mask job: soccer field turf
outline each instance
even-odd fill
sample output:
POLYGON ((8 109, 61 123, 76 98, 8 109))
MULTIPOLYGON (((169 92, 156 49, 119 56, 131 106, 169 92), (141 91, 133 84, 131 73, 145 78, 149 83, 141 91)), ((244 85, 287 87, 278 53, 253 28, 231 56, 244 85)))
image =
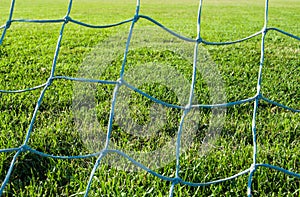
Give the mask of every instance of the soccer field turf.
MULTIPOLYGON (((105 140, 98 136, 90 136, 79 129, 81 114, 74 109, 78 100, 80 104, 93 105, 98 123, 97 128, 102 137, 106 135, 114 88, 113 84, 94 84, 81 86, 82 82, 60 79, 55 79, 46 91, 36 117, 27 145, 33 149, 47 154, 61 156, 71 156, 91 154, 104 148, 105 140), (95 90, 91 102, 76 90, 95 90), (82 98, 86 103, 80 103, 82 98)), ((231 176, 249 168, 253 162, 252 120, 254 100, 243 104, 227 107, 224 120, 218 129, 218 134, 209 149, 204 149, 203 142, 210 131, 214 113, 212 109, 199 109, 196 113, 199 119, 193 120, 197 128, 190 145, 181 154, 179 175, 182 180, 197 183, 209 182, 231 176)), ((134 73, 138 78, 135 86, 153 97, 174 105, 181 105, 179 94, 186 91, 184 84, 176 80, 178 75, 190 85, 192 81, 192 59, 188 59, 193 52, 194 43, 176 42, 171 35, 141 16, 133 29, 132 45, 130 45, 125 73, 134 73), (170 74, 168 81, 152 83, 151 73, 158 74, 157 70, 147 73, 134 72, 140 65, 151 66, 157 64, 170 65, 170 70, 160 70, 170 74), (174 87, 170 88, 169 80, 174 87)), ((295 39, 271 30, 266 34, 264 60, 262 75, 261 92, 264 97, 282 104, 299 110, 300 86, 300 52, 299 44, 300 28, 299 24, 300 2, 296 0, 270 0, 269 5, 269 16, 268 27, 275 27, 299 37, 295 39)), ((62 22, 52 23, 36 23, 12 22, 0 46, 0 90, 18 90, 32 88, 46 83, 53 69, 53 59, 62 22)), ((115 80, 119 78, 126 42, 131 22, 115 27, 98 29, 85 27, 69 22, 65 27, 53 76, 65 76, 70 77, 95 76, 97 80, 115 80), (109 65, 100 75, 82 72, 83 68, 94 68, 96 64, 102 67, 107 61, 109 65)), ((25 150, 17 157, 8 183, 2 196, 83 196, 91 173, 98 156, 82 159, 54 159, 40 156, 25 150)), ((257 144, 257 163, 267 163, 300 174, 300 119, 299 112, 292 112, 260 100, 256 120, 257 144)), ((224 90, 225 102, 232 102, 255 96, 257 89, 257 82, 261 52, 261 34, 249 40, 235 44, 218 46, 201 44, 199 50, 205 50, 209 56, 209 65, 214 66, 216 76, 221 76, 222 86, 224 90)), ((163 126, 149 136, 143 136, 125 130, 121 124, 129 124, 147 125, 151 120, 151 106, 160 114, 160 108, 155 108, 153 101, 135 92, 122 90, 125 95, 124 103, 128 102, 129 113, 115 120, 112 126, 111 143, 115 148, 128 154, 154 152, 163 148, 170 143, 174 145, 183 109, 162 108, 167 116, 154 121, 162 120, 163 126)), ((203 2, 201 21, 201 39, 211 42, 224 42, 241 39, 261 30, 264 24, 264 1, 211 0, 203 2)), ((117 165, 131 164, 109 153, 100 164, 92 181, 89 196, 168 196, 171 182, 162 180, 144 171, 134 172, 127 171, 117 165)), ((18 93, 0 93, 0 149, 19 148, 24 142, 42 87, 35 90, 18 93)), ((178 34, 188 38, 197 39, 197 23, 198 1, 186 0, 147 1, 141 1, 140 14, 151 17, 178 34)), ((134 17, 136 1, 80 0, 73 2, 70 17, 75 20, 94 25, 105 25, 119 22, 134 17)), ((268 168, 258 167, 254 175, 252 186, 252 196, 300 196, 300 179, 268 168)), ((21 0, 16 0, 12 19, 63 19, 66 14, 69 1, 57 0, 21 0)), ((182 184, 175 185, 174 196, 245 196, 247 192, 248 173, 232 180, 203 187, 193 187, 182 184)), ((210 104, 215 101, 210 97, 213 93, 204 77, 199 75, 201 71, 197 72, 193 104, 210 104)), ((0 179, 2 184, 16 151, 0 153, 0 179)), ((175 153, 170 153, 173 157, 167 164, 152 170, 164 176, 175 177, 176 173, 175 153)), ((5 0, 0 3, 0 28, 8 20, 11 1, 5 0)), ((153 128, 160 124, 155 122, 153 128)))

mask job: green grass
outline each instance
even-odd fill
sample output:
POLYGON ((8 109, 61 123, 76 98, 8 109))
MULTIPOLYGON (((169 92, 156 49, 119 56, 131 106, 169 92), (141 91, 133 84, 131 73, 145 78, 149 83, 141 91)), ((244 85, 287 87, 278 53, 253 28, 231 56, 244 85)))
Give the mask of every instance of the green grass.
MULTIPOLYGON (((195 139, 189 150, 182 155, 180 177, 186 181, 197 182, 206 182, 230 176, 248 168, 252 163, 252 142, 251 125, 253 109, 253 102, 228 108, 224 126, 213 148, 204 154, 200 154, 201 141, 209 123, 211 110, 200 110, 201 117, 195 139)), ((46 82, 49 76, 56 44, 61 24, 45 24, 13 23, 8 31, 3 43, 0 47, 0 90, 11 90, 29 88, 46 82)), ((97 158, 74 160, 59 160, 41 157, 25 151, 18 158, 3 196, 81 196, 86 187, 90 173, 97 158)), ((28 145, 35 149, 54 155, 75 155, 92 153, 76 129, 74 115, 72 109, 72 100, 76 83, 64 80, 55 80, 46 93, 39 111, 28 145)), ((259 106, 257 121, 257 133, 258 147, 257 162, 275 165, 300 174, 300 113, 293 113, 263 102, 259 106)), ((268 98, 292 107, 299 109, 300 87, 300 57, 299 42, 276 32, 268 32, 266 39, 265 62, 263 70, 262 93, 268 98)), ((246 42, 227 46, 204 46, 217 66, 223 78, 227 102, 243 99, 255 95, 260 55, 260 36, 246 42)), ((264 1, 235 1, 204 1, 202 31, 203 38, 210 41, 224 41, 238 39, 261 30, 263 25, 264 1)), ((144 172, 126 172, 107 164, 112 157, 108 155, 95 174, 89 196, 167 196, 171 184, 144 172)), ((65 29, 55 75, 63 75, 76 77, 85 59, 96 46, 120 32, 128 32, 129 24, 109 29, 91 29, 68 23, 65 29)), ((23 142, 41 89, 17 94, 8 94, 0 93, 0 149, 19 147, 23 142)), ((148 15, 175 31, 189 37, 196 38, 197 1, 187 0, 179 1, 148 1, 142 1, 141 14, 148 15)), ((75 2, 70 16, 74 19, 93 24, 105 24, 117 22, 132 17, 135 11, 135 2, 113 1, 84 0, 75 2)), ((165 145, 176 133, 181 114, 179 110, 166 109, 168 114, 166 124, 158 134, 145 139, 122 131, 118 124, 113 125, 112 142, 124 151, 150 151, 165 145)), ((266 168, 257 168, 252 187, 254 196, 300 196, 300 180, 266 168)), ((192 69, 189 62, 169 50, 159 51, 145 47, 130 51, 127 64, 133 68, 148 61, 168 62, 190 82, 192 69)), ((23 0, 17 1, 13 18, 54 19, 63 18, 66 12, 68 2, 60 0, 50 1, 41 1, 23 0)), ((269 26, 280 28, 295 35, 300 36, 299 22, 300 4, 298 0, 270 1, 269 15, 269 26)), ((247 182, 248 176, 244 175, 233 180, 205 187, 176 186, 174 196, 245 196, 247 191, 247 182)), ((114 85, 96 85, 97 117, 100 123, 99 127, 105 134, 107 125, 111 99, 114 85)), ((142 124, 148 122, 149 107, 154 103, 136 93, 132 93, 130 107, 133 120, 142 124)), ((179 102, 172 91, 163 85, 145 84, 139 88, 160 99, 175 104, 179 102)), ((117 79, 122 58, 122 52, 111 60, 111 67, 102 74, 101 79, 117 79)), ((199 103, 210 103, 207 85, 200 76, 197 81, 196 94, 199 103)), ((14 153, 0 153, 0 180, 3 181, 8 169, 14 153)), ((8 17, 10 0, 4 0, 0 5, 0 25, 4 24, 8 17)), ((171 163, 154 171, 167 176, 175 177, 175 158, 171 163)), ((153 24, 140 19, 135 26, 142 28, 153 24)))

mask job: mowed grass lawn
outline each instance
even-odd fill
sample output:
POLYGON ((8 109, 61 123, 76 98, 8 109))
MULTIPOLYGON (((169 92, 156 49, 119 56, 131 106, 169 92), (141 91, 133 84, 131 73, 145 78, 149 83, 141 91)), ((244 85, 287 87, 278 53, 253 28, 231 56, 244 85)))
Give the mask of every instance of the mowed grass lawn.
MULTIPOLYGON (((253 101, 245 104, 227 108, 225 122, 219 137, 208 152, 200 154, 202 134, 206 132, 212 110, 199 110, 203 118, 198 122, 199 128, 190 149, 182 154, 180 176, 183 180, 193 182, 207 182, 231 176, 250 167, 252 160, 253 148, 251 126, 253 111, 253 101)), ((53 58, 61 24, 12 23, 0 48, 0 90, 14 90, 30 88, 45 83, 50 75, 53 58)), ((85 159, 63 160, 47 158, 28 152, 23 152, 18 157, 3 196, 82 196, 97 157, 85 159)), ((55 80, 46 92, 37 116, 28 145, 34 149, 48 154, 73 156, 92 153, 75 127, 74 113, 72 104, 75 82, 66 80, 55 80)), ((259 105, 257 117, 257 140, 258 144, 257 163, 269 163, 300 174, 300 113, 294 113, 261 101, 259 105)), ((299 41, 270 30, 266 36, 265 57, 262 80, 262 93, 265 97, 296 109, 300 109, 300 52, 299 41)), ((243 0, 213 0, 204 1, 201 34, 205 40, 216 42, 234 40, 245 37, 262 29, 264 22, 264 0, 249 1, 243 0)), ((209 53, 223 79, 227 102, 248 98, 255 95, 259 67, 261 35, 250 40, 238 44, 223 46, 203 46, 209 53)), ((128 172, 120 170, 104 161, 97 170, 90 189, 90 196, 168 196, 171 184, 145 172, 128 172)), ((68 23, 65 29, 55 72, 55 76, 62 76, 78 77, 78 72, 88 54, 97 46, 120 32, 128 33, 130 22, 119 27, 104 29, 94 29, 68 23)), ((0 93, 0 149, 19 147, 23 144, 41 89, 15 94, 0 93)), ((190 0, 145 1, 141 2, 140 14, 150 16, 176 32, 195 39, 197 33, 197 18, 198 2, 190 0)), ((73 6, 70 16, 74 19, 90 24, 103 25, 117 22, 134 17, 136 1, 78 0, 73 2, 73 6)), ((112 140, 122 151, 152 151, 166 143, 176 132, 182 111, 170 111, 171 120, 160 134, 146 139, 123 132, 116 124, 113 128, 112 140)), ((255 173, 252 188, 253 196, 300 196, 300 180, 271 169, 259 168, 255 173)), ((62 19, 67 11, 68 1, 58 0, 23 0, 16 2, 13 19, 62 19)), ((299 15, 300 11, 300 0, 271 0, 269 10, 269 27, 276 27, 300 37, 299 15)), ((248 176, 244 175, 233 180, 204 187, 191 187, 184 185, 176 185, 174 196, 246 196, 248 176)), ((178 56, 166 50, 158 52, 145 48, 130 51, 129 56, 130 64, 137 65, 152 60, 168 62, 182 73, 191 82, 191 64, 186 66, 178 56)), ((106 132, 112 94, 114 86, 98 84, 96 94, 98 117, 102 133, 106 132)), ((141 88, 158 98, 176 105, 177 101, 170 90, 166 91, 162 86, 156 87, 147 84, 141 88)), ((111 60, 111 69, 98 78, 117 80, 122 58, 121 54, 111 60)), ((3 181, 15 152, 0 153, 0 180, 3 181)), ((142 117, 147 117, 148 109, 152 102, 145 102, 149 100, 136 94, 133 103, 142 117)), ((199 82, 196 86, 198 103, 209 103, 207 86, 199 82)), ((9 14, 10 0, 2 0, 0 4, 0 25, 5 24, 9 14)), ((173 161, 163 167, 153 170, 165 176, 175 177, 175 156, 173 161)), ((141 18, 135 26, 158 29, 155 25, 141 18)))

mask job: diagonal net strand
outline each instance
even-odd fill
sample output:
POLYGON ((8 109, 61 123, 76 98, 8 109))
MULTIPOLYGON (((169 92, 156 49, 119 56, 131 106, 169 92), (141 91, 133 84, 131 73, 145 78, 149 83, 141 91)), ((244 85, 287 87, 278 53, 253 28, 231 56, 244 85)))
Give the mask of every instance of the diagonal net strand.
POLYGON ((173 31, 149 16, 143 15, 139 13, 141 2, 137 0, 135 13, 133 17, 117 23, 104 25, 98 25, 88 24, 71 18, 70 13, 72 9, 72 0, 69 1, 67 12, 63 18, 50 20, 48 19, 41 20, 31 19, 13 19, 13 16, 16 0, 12 0, 8 19, 5 25, 0 26, 0 30, 3 29, 0 39, 0 46, 5 40, 5 36, 8 29, 15 23, 35 23, 39 24, 48 23, 62 23, 55 50, 50 74, 48 80, 43 84, 25 89, 15 90, 0 90, 1 93, 18 93, 42 89, 36 104, 32 118, 23 143, 20 147, 1 149, 0 153, 9 152, 15 153, 0 189, 0 195, 2 195, 8 183, 15 164, 18 157, 22 152, 30 152, 45 157, 57 159, 81 159, 98 157, 91 172, 84 196, 88 196, 94 175, 102 160, 107 154, 116 153, 128 160, 145 171, 165 181, 169 181, 172 183, 169 192, 169 196, 173 196, 176 184, 182 184, 197 187, 210 185, 234 179, 245 174, 249 174, 248 178, 247 195, 251 197, 252 181, 257 168, 270 168, 294 177, 300 178, 300 174, 275 166, 268 164, 261 164, 257 163, 257 136, 256 125, 257 113, 259 106, 261 100, 271 104, 296 113, 300 113, 300 109, 295 109, 264 97, 261 92, 263 68, 265 57, 265 40, 266 36, 269 31, 276 31, 293 39, 300 41, 300 37, 274 27, 268 27, 268 18, 269 0, 265 1, 264 25, 261 31, 256 32, 244 38, 232 41, 220 42, 216 42, 204 40, 201 36, 201 23, 202 9, 203 5, 202 0, 199 1, 197 24, 197 38, 195 39, 181 35, 173 31), (104 149, 98 152, 92 154, 71 156, 61 156, 51 155, 31 148, 28 144, 39 108, 48 89, 54 80, 63 80, 77 81, 83 83, 90 83, 111 84, 115 85, 110 111, 109 122, 107 129, 106 142, 104 149), (254 101, 252 121, 253 161, 250 167, 236 174, 229 177, 213 181, 202 183, 189 182, 182 180, 179 175, 180 167, 180 159, 181 135, 185 117, 192 108, 204 108, 227 107, 248 103, 254 101), (135 160, 120 150, 110 149, 109 146, 111 139, 112 128, 117 95, 121 86, 125 86, 146 97, 154 102, 170 108, 174 108, 183 109, 177 136, 176 147, 176 170, 175 177, 170 177, 159 174, 135 160), (192 81, 190 85, 190 89, 189 102, 187 106, 182 106, 176 105, 159 100, 128 83, 124 80, 124 76, 128 51, 130 47, 131 39, 135 24, 141 19, 146 20, 159 27, 173 36, 185 41, 194 43, 194 51, 192 81), (261 49, 257 85, 256 89, 257 93, 253 96, 244 99, 226 103, 208 104, 193 104, 192 102, 195 89, 196 73, 196 67, 198 56, 199 44, 210 45, 231 45, 249 40, 261 34, 261 49), (131 23, 125 47, 122 65, 119 73, 120 77, 117 81, 109 80, 98 80, 86 78, 77 78, 66 76, 59 76, 55 75, 56 65, 59 54, 65 26, 69 23, 73 23, 88 28, 109 28, 121 25, 127 23, 131 23))

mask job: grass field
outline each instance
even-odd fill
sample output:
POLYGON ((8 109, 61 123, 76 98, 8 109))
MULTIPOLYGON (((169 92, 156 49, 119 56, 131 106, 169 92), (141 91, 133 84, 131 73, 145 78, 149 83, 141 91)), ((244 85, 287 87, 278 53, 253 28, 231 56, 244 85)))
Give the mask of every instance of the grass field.
MULTIPOLYGON (((251 167, 253 148, 251 126, 253 111, 253 101, 245 104, 227 108, 225 122, 219 137, 212 148, 204 154, 200 154, 202 134, 206 132, 212 110, 199 110, 202 118, 199 122, 198 134, 188 151, 183 154, 180 160, 181 164, 180 176, 183 180, 193 182, 206 182, 231 176, 251 167)), ((45 83, 49 77, 58 36, 62 24, 12 23, 0 48, 0 90, 14 90, 30 88, 45 83)), ((49 159, 29 152, 23 152, 18 158, 3 196, 82 196, 97 158, 70 160, 49 159)), ((75 126, 75 115, 72 109, 75 82, 67 80, 55 80, 46 92, 38 113, 28 145, 34 149, 48 154, 59 155, 80 155, 92 153, 75 126)), ((261 101, 257 116, 257 138, 258 146, 257 163, 265 163, 275 165, 300 174, 300 113, 294 113, 261 101)), ((266 36, 265 57, 262 80, 262 93, 265 97, 296 109, 300 109, 300 41, 271 30, 266 36)), ((262 29, 264 22, 264 0, 249 1, 243 0, 206 0, 203 7, 201 34, 205 40, 216 42, 234 40, 245 37, 262 29)), ((226 93, 226 103, 255 96, 259 68, 261 35, 250 40, 233 45, 219 46, 204 46, 220 72, 223 80, 226 93)), ((90 196, 168 196, 171 183, 160 179, 146 172, 127 172, 110 165, 106 159, 97 170, 91 186, 90 196)), ((128 33, 130 23, 117 27, 106 29, 94 29, 68 23, 65 29, 55 72, 55 76, 65 76, 76 77, 87 56, 98 46, 102 46, 105 40, 122 32, 128 33)), ((15 94, 0 93, 0 149, 19 147, 23 144, 41 89, 15 94)), ((150 16, 176 32, 191 38, 196 38, 198 2, 190 0, 152 0, 141 1, 141 14, 150 16)), ((95 25, 103 25, 117 22, 133 17, 135 10, 135 1, 79 0, 73 2, 73 7, 70 15, 73 19, 95 25)), ((176 133, 182 111, 170 110, 167 124, 160 134, 146 139, 128 134, 114 124, 112 141, 124 151, 150 151, 162 146, 176 133)), ((300 180, 268 168, 258 168, 255 173, 252 188, 253 196, 300 196, 300 180)), ((23 0, 16 2, 13 19, 62 19, 67 11, 68 1, 58 0, 23 0)), ((269 10, 269 27, 276 27, 300 37, 300 0, 271 0, 269 10)), ((248 176, 244 175, 233 180, 204 187, 191 187, 184 185, 176 185, 174 196, 246 196, 248 176)), ((191 82, 191 65, 169 51, 159 52, 145 48, 130 51, 128 63, 133 66, 153 60, 168 62, 191 82)), ((105 134, 114 85, 97 85, 97 86, 96 100, 97 117, 100 123, 99 127, 105 134)), ((133 112, 135 120, 143 124, 147 121, 148 109, 153 102, 133 92, 133 105, 137 110, 133 112)), ((144 91, 169 103, 178 104, 173 92, 162 86, 146 85, 142 87, 144 91)), ((111 68, 100 78, 117 80, 122 57, 121 53, 111 60, 111 68)), ((0 153, 0 180, 3 181, 15 152, 0 153)), ((208 90, 205 82, 198 80, 196 90, 198 103, 209 103, 208 90)), ((5 24, 9 14, 10 0, 2 0, 0 4, 0 25, 5 24)), ((163 167, 153 170, 165 176, 175 177, 175 156, 173 161, 163 167)), ((141 28, 158 28, 141 17, 135 26, 141 28)))

